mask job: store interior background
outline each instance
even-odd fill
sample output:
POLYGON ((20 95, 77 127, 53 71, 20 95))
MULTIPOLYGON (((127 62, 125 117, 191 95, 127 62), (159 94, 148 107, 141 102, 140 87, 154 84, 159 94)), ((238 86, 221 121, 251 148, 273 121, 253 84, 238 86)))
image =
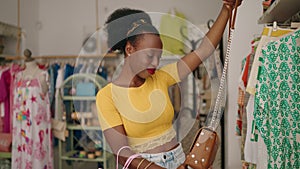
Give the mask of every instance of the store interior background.
MULTIPOLYGON (((89 32, 96 29, 95 14, 96 13, 95 0, 53 0, 49 1, 43 0, 27 0, 21 2, 20 25, 26 34, 26 38, 25 47, 31 49, 34 56, 43 55, 75 55, 79 53, 83 41, 89 32)), ((238 8, 238 14, 236 22, 236 29, 234 33, 228 73, 228 88, 227 107, 225 113, 225 169, 236 169, 241 167, 239 139, 235 134, 235 124, 237 108, 238 84, 238 79, 240 75, 240 64, 242 59, 251 52, 250 43, 254 36, 261 33, 263 26, 258 24, 257 21, 262 14, 262 5, 260 0, 245 0, 240 8, 238 8)), ((175 8, 179 11, 185 14, 188 20, 196 25, 205 23, 210 19, 216 19, 218 13, 222 4, 222 0, 153 0, 149 1, 143 0, 99 0, 99 23, 101 27, 108 15, 115 9, 122 7, 138 8, 150 12, 167 12, 171 9, 175 8)), ((17 0, 0 0, 0 21, 8 24, 17 25, 18 20, 17 11, 17 0)), ((224 43, 226 47, 227 29, 224 35, 224 43)))

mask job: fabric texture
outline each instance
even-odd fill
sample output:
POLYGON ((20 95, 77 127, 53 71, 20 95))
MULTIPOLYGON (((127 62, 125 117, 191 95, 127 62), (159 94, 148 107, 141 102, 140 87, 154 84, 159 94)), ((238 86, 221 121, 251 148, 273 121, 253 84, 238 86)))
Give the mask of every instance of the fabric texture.
MULTIPOLYGON (((49 168, 53 168, 53 161, 51 125, 51 120, 50 105, 49 100, 48 93, 44 94, 42 93, 42 89, 38 77, 34 77, 26 79, 23 79, 22 71, 15 74, 13 86, 14 86, 13 95, 13 126, 12 159, 12 168, 17 169, 39 168, 40 169, 49 168)), ((41 76, 48 72, 44 71, 46 72, 41 72, 41 76)))
POLYGON ((263 32, 256 50, 251 70, 250 75, 247 86, 246 91, 253 95, 255 94, 256 86, 257 82, 258 68, 260 65, 259 58, 261 55, 262 48, 266 45, 271 41, 275 41, 280 39, 280 36, 282 36, 286 34, 291 32, 293 30, 288 29, 273 31, 272 32, 272 28, 265 27, 267 28, 264 28, 263 32))
POLYGON ((176 134, 172 126, 172 122, 174 115, 174 110, 168 94, 168 87, 180 81, 178 76, 177 67, 177 63, 173 63, 163 67, 155 72, 155 74, 146 79, 145 83, 141 86, 136 88, 128 88, 117 86, 111 83, 107 85, 97 93, 96 100, 100 123, 102 130, 105 130, 119 125, 123 125, 128 137, 129 145, 133 148, 136 146, 143 147, 147 144, 154 143, 150 141, 156 140, 157 145, 147 148, 153 148, 170 141, 176 134))
POLYGON ((298 139, 300 132, 299 128, 300 124, 299 114, 300 110, 300 85, 300 69, 299 71, 300 61, 299 55, 300 51, 300 45, 296 43, 300 36, 300 30, 298 30, 293 33, 281 38, 280 40, 270 42, 269 44, 262 49, 262 55, 259 59, 261 63, 258 72, 258 82, 256 89, 254 114, 255 122, 267 148, 268 154, 268 169, 287 168, 300 168, 300 144, 298 139))

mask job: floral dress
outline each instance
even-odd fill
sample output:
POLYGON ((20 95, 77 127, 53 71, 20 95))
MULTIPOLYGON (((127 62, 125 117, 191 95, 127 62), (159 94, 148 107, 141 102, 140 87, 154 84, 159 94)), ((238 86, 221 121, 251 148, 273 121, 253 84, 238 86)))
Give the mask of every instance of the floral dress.
MULTIPOLYGON (((49 100, 48 94, 43 94, 42 91, 41 85, 37 77, 26 79, 22 79, 22 71, 18 71, 20 72, 15 73, 13 84, 13 125, 12 164, 12 169, 53 169, 53 153, 52 149, 51 118, 49 100)), ((41 76, 45 75, 46 71, 41 76)))
POLYGON ((299 43, 300 33, 300 29, 291 34, 286 36, 276 41, 271 42, 262 49, 262 56, 258 59, 262 62, 259 68, 258 79, 259 82, 256 87, 254 118, 258 129, 266 145, 268 153, 268 169, 300 169, 300 87, 300 47, 299 43))

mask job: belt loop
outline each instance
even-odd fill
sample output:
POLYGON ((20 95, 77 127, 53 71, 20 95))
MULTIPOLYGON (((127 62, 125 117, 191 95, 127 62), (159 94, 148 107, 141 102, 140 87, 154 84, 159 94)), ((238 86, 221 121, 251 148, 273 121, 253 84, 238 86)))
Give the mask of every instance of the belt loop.
POLYGON ((171 156, 172 160, 171 158, 172 162, 175 158, 175 154, 177 154, 175 152, 171 152, 171 156))

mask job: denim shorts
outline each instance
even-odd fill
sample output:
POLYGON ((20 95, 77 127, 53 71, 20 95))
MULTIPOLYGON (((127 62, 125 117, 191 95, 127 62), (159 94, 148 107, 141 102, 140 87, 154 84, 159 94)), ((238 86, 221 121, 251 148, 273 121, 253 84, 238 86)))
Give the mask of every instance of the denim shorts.
POLYGON ((143 153, 140 154, 141 156, 149 161, 153 162, 158 165, 164 168, 171 169, 175 169, 185 161, 185 155, 183 151, 181 143, 175 148, 167 152, 157 153, 153 154, 143 153))

